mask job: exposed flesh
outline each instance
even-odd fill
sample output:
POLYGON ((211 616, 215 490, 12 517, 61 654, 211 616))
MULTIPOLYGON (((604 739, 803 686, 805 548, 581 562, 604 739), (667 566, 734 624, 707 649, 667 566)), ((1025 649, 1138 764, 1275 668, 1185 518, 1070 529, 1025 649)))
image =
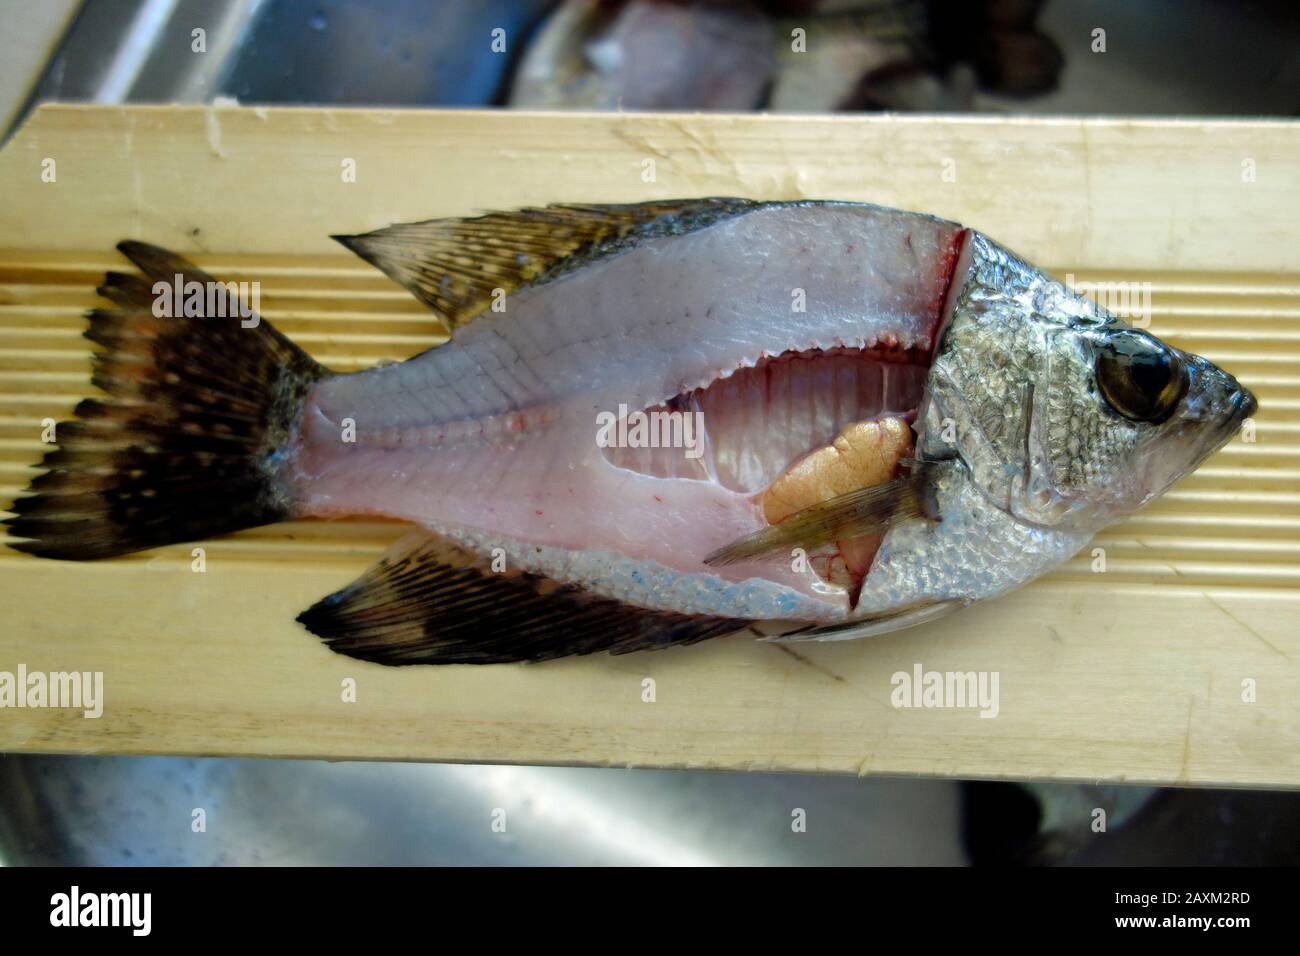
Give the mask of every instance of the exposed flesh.
POLYGON ((705 454, 694 458, 687 447, 614 447, 605 449, 606 458, 620 467, 658 477, 684 477, 714 480, 732 490, 754 493, 763 490, 798 459, 817 448, 826 446, 850 424, 885 417, 903 417, 915 411, 923 392, 926 368, 902 354, 871 349, 778 356, 741 370, 706 387, 645 411, 699 414, 706 430, 705 454))
MULTIPOLYGON (((649 420, 664 423, 659 447, 606 447, 605 456, 617 466, 655 477, 714 481, 734 490, 756 493, 766 523, 777 524, 794 513, 843 494, 893 479, 899 461, 912 451, 912 434, 909 422, 923 394, 925 367, 897 361, 882 361, 876 351, 780 356, 647 412, 662 417, 649 420), (689 446, 669 444, 668 415, 684 416, 675 431, 697 439, 689 446)), ((840 540, 832 551, 809 556, 819 576, 856 594, 881 538, 874 535, 840 540)))
POLYGON ((435 526, 473 529, 500 540, 564 550, 605 550, 685 574, 743 580, 757 575, 843 609, 844 593, 829 594, 814 570, 794 572, 787 561, 750 562, 715 571, 701 564, 710 551, 766 525, 753 493, 853 421, 910 411, 938 328, 963 232, 951 223, 869 207, 825 205, 761 209, 686 235, 661 238, 511 296, 506 313, 485 313, 459 331, 452 342, 406 363, 322 381, 309 397, 292 457, 291 479, 313 514, 383 513, 435 526), (616 466, 595 442, 599 412, 652 408, 713 385, 701 404, 714 406, 716 481, 657 477, 616 466), (772 395, 758 403, 727 392, 751 389, 758 380, 737 374, 772 357, 819 352, 832 356, 828 361, 778 360, 772 395), (355 442, 341 441, 345 418, 355 422, 355 442), (844 374, 857 382, 857 391, 830 385, 844 374))

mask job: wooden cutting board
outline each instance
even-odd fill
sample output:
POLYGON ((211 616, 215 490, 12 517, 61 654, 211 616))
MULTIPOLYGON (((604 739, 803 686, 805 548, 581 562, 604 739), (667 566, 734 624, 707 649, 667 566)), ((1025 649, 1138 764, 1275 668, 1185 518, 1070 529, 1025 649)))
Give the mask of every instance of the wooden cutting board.
POLYGON ((335 656, 293 621, 299 610, 358 575, 403 528, 382 521, 292 522, 207 542, 205 573, 193 573, 188 544, 89 565, 43 561, 6 551, 0 557, 0 671, 102 671, 103 717, 56 709, 0 709, 0 751, 226 754, 759 769, 1289 786, 1300 783, 1300 251, 1300 126, 1286 122, 1119 121, 1058 119, 532 114, 496 112, 61 106, 41 109, 0 155, 0 499, 18 495, 43 451, 41 420, 63 418, 90 387, 82 315, 104 270, 125 267, 112 245, 133 236, 177 249, 223 279, 260 280, 265 317, 335 370, 414 355, 445 336, 438 323, 402 290, 326 238, 406 220, 557 201, 626 201, 711 194, 863 200, 935 213, 980 229, 1065 278, 1149 283, 1154 333, 1224 364, 1258 394, 1256 426, 1146 511, 1097 538, 1107 569, 1095 574, 1091 552, 1021 592, 921 628, 859 643, 781 647, 738 637, 676 651, 515 666, 388 669, 335 656), (999 711, 991 720, 970 709, 902 709, 892 706, 893 674, 922 670, 998 673, 999 711))

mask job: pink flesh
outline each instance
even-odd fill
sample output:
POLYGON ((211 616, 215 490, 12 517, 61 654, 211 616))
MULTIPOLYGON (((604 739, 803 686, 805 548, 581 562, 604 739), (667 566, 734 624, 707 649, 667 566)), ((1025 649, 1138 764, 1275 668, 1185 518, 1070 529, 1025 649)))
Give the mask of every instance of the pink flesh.
MULTIPOLYGON (((805 454, 832 441, 849 424, 893 414, 902 418, 915 412, 922 396, 927 368, 915 355, 864 350, 841 350, 829 353, 791 354, 764 360, 753 368, 740 370, 673 403, 673 410, 701 413, 705 425, 707 448, 701 457, 692 457, 686 448, 616 447, 605 449, 606 458, 618 466, 657 477, 683 477, 714 480, 732 490, 753 493, 761 491, 805 454)), ((669 411, 666 405, 652 411, 669 411)))
MULTIPOLYGON (((506 313, 486 313, 458 331, 453 342, 402 364, 324 380, 312 390, 303 415, 287 478, 313 515, 372 513, 486 531, 505 539, 571 549, 611 549, 688 573, 719 573, 736 580, 758 575, 814 593, 815 577, 791 572, 785 560, 708 570, 701 561, 709 552, 764 525, 749 491, 834 432, 834 422, 863 410, 838 385, 842 375, 871 376, 884 362, 780 359, 765 372, 725 378, 772 355, 869 349, 927 364, 962 238, 960 227, 925 217, 868 207, 833 205, 760 209, 685 236, 660 238, 510 297, 506 313), (596 443, 599 412, 649 408, 712 384, 700 400, 719 435, 718 469, 723 482, 657 477, 616 466, 596 443), (763 373, 777 387, 760 398, 750 388, 763 373), (344 418, 356 422, 356 442, 341 441, 344 418), (792 311, 794 289, 805 290, 806 312, 792 311)), ((915 400, 913 379, 888 401, 861 399, 865 406, 915 400)))

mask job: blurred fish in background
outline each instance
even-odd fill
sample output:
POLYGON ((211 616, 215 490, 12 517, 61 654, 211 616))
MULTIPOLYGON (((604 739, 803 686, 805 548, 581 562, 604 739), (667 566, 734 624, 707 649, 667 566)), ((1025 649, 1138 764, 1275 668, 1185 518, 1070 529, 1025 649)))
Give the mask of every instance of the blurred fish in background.
POLYGON ((509 105, 539 108, 658 110, 687 109, 750 110, 763 102, 776 70, 772 29, 770 18, 748 3, 685 3, 648 0, 609 3, 604 0, 567 0, 548 18, 525 53, 511 89, 509 105))
POLYGON ((1035 26, 1043 0, 986 0, 961 4, 916 0, 565 0, 544 22, 525 53, 510 90, 509 104, 519 107, 648 110, 772 110, 776 111, 971 110, 975 88, 1015 96, 1031 96, 1052 90, 1058 81, 1064 58, 1058 46, 1035 26))
POLYGON ((1295 115, 1300 84, 1300 7, 1291 0, 1147 0, 1140 4, 1116 0, 438 0, 83 0, 29 93, 11 96, 10 129, 39 101, 287 104, 637 110, 987 112, 1130 115, 1295 115), (196 23, 206 27, 210 44, 202 57, 190 54, 190 33, 196 23), (1109 35, 1109 47, 1097 47, 1097 30, 1109 35))

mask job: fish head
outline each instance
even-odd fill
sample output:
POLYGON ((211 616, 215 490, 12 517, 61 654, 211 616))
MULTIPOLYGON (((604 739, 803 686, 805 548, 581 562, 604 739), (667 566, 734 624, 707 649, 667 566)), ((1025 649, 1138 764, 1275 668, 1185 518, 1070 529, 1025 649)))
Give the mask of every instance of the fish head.
POLYGON ((1135 328, 976 233, 968 245, 970 268, 939 345, 929 378, 922 444, 926 457, 962 459, 982 496, 1017 520, 1040 528, 1091 533, 1147 504, 1221 448, 1256 407, 1255 397, 1232 376, 1204 358, 1170 346, 1145 330, 1135 328))
POLYGON ((1065 476, 1053 492, 1062 499, 1073 496, 1079 516, 1103 525, 1138 509, 1168 489, 1226 443, 1257 407, 1256 398, 1233 377, 1206 358, 1175 348, 1144 331, 1129 328, 1116 320, 1112 326, 1080 336, 1078 347, 1086 366, 1079 374, 1080 383, 1088 388, 1086 401, 1078 403, 1082 417, 1076 429, 1082 437, 1073 451, 1070 442, 1052 452, 1050 473, 1065 476))

